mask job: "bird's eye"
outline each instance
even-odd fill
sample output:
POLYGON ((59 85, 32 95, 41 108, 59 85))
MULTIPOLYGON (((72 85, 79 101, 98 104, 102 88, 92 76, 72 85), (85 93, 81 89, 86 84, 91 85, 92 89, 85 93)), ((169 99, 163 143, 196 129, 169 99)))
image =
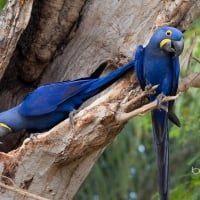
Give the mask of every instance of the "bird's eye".
POLYGON ((166 34, 167 36, 171 36, 172 35, 172 31, 168 30, 167 29, 166 34))

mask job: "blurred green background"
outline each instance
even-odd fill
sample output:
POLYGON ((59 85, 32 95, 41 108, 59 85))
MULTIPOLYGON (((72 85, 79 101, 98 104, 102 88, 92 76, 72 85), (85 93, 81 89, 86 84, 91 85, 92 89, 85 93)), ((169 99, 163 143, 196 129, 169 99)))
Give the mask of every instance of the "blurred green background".
MULTIPOLYGON (((137 117, 129 121, 121 133, 108 147, 94 167, 88 177, 85 181, 75 199, 78 200, 158 200, 157 185, 156 163, 151 126, 150 113, 141 117, 137 117)), ((200 111, 200 102, 198 97, 200 97, 200 90, 192 88, 180 96, 176 102, 176 112, 180 119, 182 127, 178 128, 170 124, 170 165, 171 169, 170 184, 170 200, 176 200, 182 199, 185 200, 200 200, 200 111)), ((185 39, 185 47, 184 52, 181 58, 182 62, 181 77, 185 77, 187 73, 200 72, 200 64, 193 59, 192 56, 200 59, 200 19, 197 19, 184 35, 185 39), (190 57, 188 50, 194 51, 190 57)))
POLYGON ((7 0, 0 0, 0 10, 2 10, 7 2, 7 0))

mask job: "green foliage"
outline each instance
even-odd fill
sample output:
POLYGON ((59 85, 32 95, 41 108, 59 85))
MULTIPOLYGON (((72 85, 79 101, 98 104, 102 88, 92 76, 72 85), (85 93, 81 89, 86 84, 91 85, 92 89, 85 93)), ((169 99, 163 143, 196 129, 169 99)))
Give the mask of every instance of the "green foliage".
MULTIPOLYGON (((173 177, 173 184, 174 188, 171 192, 171 200, 182 199, 187 199, 196 200, 200 199, 200 192, 199 188, 200 184, 200 156, 199 152, 200 136, 200 102, 198 98, 200 95, 200 90, 194 88, 183 94, 176 103, 176 109, 179 114, 180 118, 182 122, 182 128, 180 129, 173 127, 170 133, 172 141, 177 144, 173 146, 172 153, 172 162, 178 162, 182 165, 177 164, 178 168, 178 172, 175 173, 175 180, 173 177), (192 170, 196 168, 196 172, 192 170), (180 157, 182 161, 180 163, 180 157)), ((190 48, 192 47, 193 52, 190 58, 191 64, 189 72, 199 72, 200 63, 191 58, 193 57, 200 58, 200 42, 199 38, 200 34, 200 19, 197 19, 192 25, 189 30, 185 34, 185 41, 186 47, 185 53, 190 48), (194 42, 194 47, 192 46, 192 42, 194 42)), ((182 68, 183 74, 181 75, 185 76, 188 66, 187 62, 182 68)), ((186 53, 181 57, 187 56, 186 53)))
MULTIPOLYGON (((117 138, 107 149, 105 153, 100 158, 97 165, 95 165, 91 173, 88 178, 89 181, 85 182, 84 186, 78 195, 76 199, 105 199, 111 200, 122 199, 134 199, 138 196, 137 191, 141 189, 145 183, 145 179, 150 179, 152 175, 151 167, 147 164, 152 162, 155 159, 151 156, 146 156, 153 151, 152 146, 152 140, 150 132, 151 127, 149 126, 151 118, 147 117, 143 120, 147 122, 143 125, 140 118, 135 119, 135 123, 132 121, 130 121, 117 138), (136 171, 143 171, 142 177, 136 171), (148 139, 148 144, 144 146, 144 141, 145 143, 148 139), (143 131, 147 134, 142 134, 143 131)), ((151 187, 151 184, 148 185, 151 187)))
MULTIPOLYGON (((80 200, 159 200, 157 189, 156 166, 156 162, 151 129, 150 115, 148 113, 147 115, 130 120, 122 132, 106 150, 92 170, 90 174, 77 195, 75 199, 80 200)), ((171 181, 171 188, 170 199, 173 200, 181 199, 188 200, 200 200, 200 153, 200 103, 199 99, 200 93, 200 89, 191 89, 182 95, 176 102, 176 112, 180 119, 182 125, 181 129, 172 125, 170 127, 170 143, 171 181)), ((182 61, 187 55, 187 50, 192 46, 192 42, 196 31, 196 36, 200 34, 200 18, 194 22, 190 28, 185 34, 185 52, 182 57, 182 61)), ((196 38, 193 50, 193 56, 200 59, 200 39, 196 38)), ((193 59, 189 71, 192 72, 199 72, 199 68, 200 64, 193 59)), ((184 77, 188 72, 187 66, 189 62, 186 62, 182 68, 182 76, 184 77)))
POLYGON ((2 10, 6 4, 7 2, 7 0, 0 0, 0 10, 2 10))

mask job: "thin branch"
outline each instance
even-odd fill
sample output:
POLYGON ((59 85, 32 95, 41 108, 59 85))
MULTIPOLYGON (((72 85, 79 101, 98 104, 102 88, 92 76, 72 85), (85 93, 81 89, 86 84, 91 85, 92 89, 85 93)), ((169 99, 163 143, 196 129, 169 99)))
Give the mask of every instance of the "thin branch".
MULTIPOLYGON (((147 112, 152 110, 158 107, 158 101, 156 100, 143 106, 139 108, 128 113, 121 113, 116 116, 117 121, 123 122, 121 121, 124 121, 125 122, 133 117, 137 116, 142 115, 147 112)), ((165 102, 175 100, 180 94, 180 93, 175 96, 170 96, 164 97, 161 101, 161 102, 165 102)))
POLYGON ((153 94, 155 90, 158 86, 159 85, 154 85, 156 86, 153 86, 147 90, 143 91, 138 95, 129 101, 125 103, 122 102, 121 106, 121 110, 124 111, 126 111, 127 107, 129 107, 129 106, 134 104, 144 97, 147 96, 147 95, 152 93, 153 94))
MULTIPOLYGON (((186 75, 190 75, 189 74, 192 61, 192 58, 193 50, 196 44, 197 40, 196 33, 192 38, 190 45, 190 46, 187 50, 184 56, 183 55, 183 60, 185 60, 186 63, 187 61, 186 71, 186 75)), ((183 66, 183 62, 182 62, 181 66, 183 66)))
POLYGON ((193 56, 192 59, 193 59, 197 62, 200 63, 200 59, 196 57, 193 56))
POLYGON ((180 92, 184 92, 188 90, 188 89, 192 87, 196 88, 200 88, 200 73, 195 73, 188 75, 188 76, 181 80, 181 82, 179 84, 178 91, 180 92))
POLYGON ((196 44, 197 39, 196 34, 192 39, 190 46, 188 49, 189 50, 188 55, 188 60, 187 58, 188 62, 186 68, 186 75, 188 76, 190 73, 190 69, 192 62, 192 58, 193 50, 196 44))
POLYGON ((12 186, 7 185, 1 182, 0 183, 0 187, 4 188, 6 189, 17 193, 24 197, 24 196, 27 197, 37 200, 50 200, 46 198, 44 198, 39 196, 26 191, 26 190, 21 189, 15 185, 14 187, 12 186))
POLYGON ((193 49, 189 55, 188 62, 186 68, 186 75, 188 76, 190 74, 190 70, 192 62, 192 59, 193 49))

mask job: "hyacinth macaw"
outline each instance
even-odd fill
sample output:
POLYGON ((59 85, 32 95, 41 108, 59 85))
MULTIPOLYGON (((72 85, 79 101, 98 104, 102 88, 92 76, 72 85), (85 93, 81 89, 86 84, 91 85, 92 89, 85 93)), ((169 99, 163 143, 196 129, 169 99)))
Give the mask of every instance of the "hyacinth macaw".
MULTIPOLYGON (((180 68, 179 61, 179 55, 182 53, 184 45, 183 39, 183 35, 178 29, 171 27, 165 26, 160 28, 154 33, 149 42, 144 48, 141 44, 137 49, 135 55, 135 69, 138 80, 140 85, 143 90, 147 89, 149 85, 158 85, 155 94, 149 94, 148 97, 151 103, 161 95, 171 96, 176 95, 178 85, 180 68)), ((153 133, 156 152, 157 156, 158 174, 158 178, 160 197, 161 200, 168 200, 169 176, 169 141, 168 118, 178 126, 180 126, 180 122, 172 110, 173 105, 173 101, 166 103, 161 103, 160 106, 164 106, 168 111, 161 109, 156 109, 151 112, 152 117, 153 133)))
POLYGON ((36 89, 31 93, 27 95, 19 105, 1 113, 0 114, 0 137, 11 132, 15 132, 24 129, 31 133, 47 131, 48 130, 69 116, 69 113, 76 109, 86 100, 95 95, 110 85, 117 80, 134 66, 134 61, 132 61, 127 64, 117 69, 102 77, 96 78, 90 77, 78 79, 77 80, 60 82, 41 86, 36 89))

